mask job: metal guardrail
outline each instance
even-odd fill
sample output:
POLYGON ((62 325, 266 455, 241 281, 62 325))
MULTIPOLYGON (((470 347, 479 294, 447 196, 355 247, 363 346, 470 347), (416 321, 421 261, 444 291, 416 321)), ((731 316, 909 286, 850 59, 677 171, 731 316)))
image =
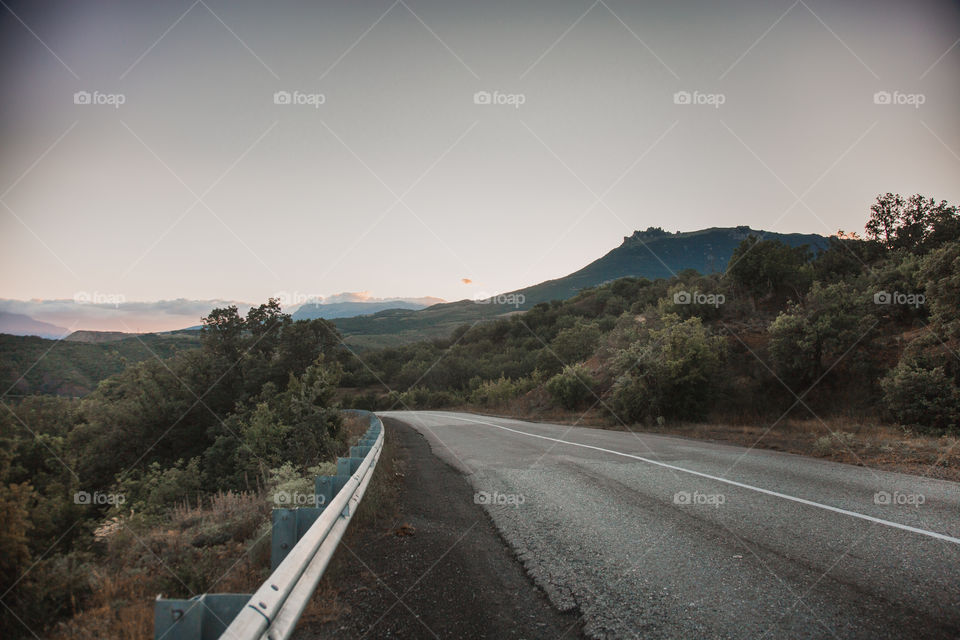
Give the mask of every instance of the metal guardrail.
POLYGON ((323 505, 307 513, 306 509, 275 509, 273 521, 273 572, 267 580, 252 596, 231 594, 204 594, 188 600, 158 600, 155 606, 154 636, 156 640, 206 640, 216 638, 235 640, 282 640, 290 637, 299 618, 313 594, 368 486, 382 451, 384 438, 382 422, 374 414, 364 411, 370 418, 370 427, 358 444, 350 448, 350 457, 337 459, 337 476, 320 477, 315 480, 317 503, 323 505), (296 541, 302 523, 297 511, 303 511, 312 523, 296 541))

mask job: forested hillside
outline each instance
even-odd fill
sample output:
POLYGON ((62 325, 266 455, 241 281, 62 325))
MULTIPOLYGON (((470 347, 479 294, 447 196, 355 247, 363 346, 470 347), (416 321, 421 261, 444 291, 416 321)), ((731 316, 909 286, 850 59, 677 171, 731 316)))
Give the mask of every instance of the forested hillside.
POLYGON ((53 340, 30 336, 17 336, 0 334, 0 384, 2 390, 14 395, 47 394, 75 397, 87 395, 105 378, 121 372, 130 365, 152 358, 167 358, 181 351, 199 347, 199 334, 195 332, 176 332, 168 334, 147 334, 115 341, 94 343, 69 340, 53 340))
MULTIPOLYGON (((245 591, 264 577, 255 573, 263 563, 263 528, 269 508, 268 491, 287 486, 312 491, 312 475, 345 449, 347 435, 334 397, 340 373, 335 352, 341 344, 331 324, 323 320, 293 322, 273 300, 239 317, 236 307, 214 310, 204 321, 198 348, 179 351, 161 360, 150 355, 107 378, 82 400, 42 395, 4 396, 0 416, 0 591, 5 594, 0 626, 9 637, 30 636, 15 617, 31 619, 33 629, 45 628, 54 637, 140 637, 149 626, 150 602, 157 592, 187 598, 242 564, 245 569, 230 577, 245 591)), ((105 353, 96 344, 56 343, 48 356, 21 366, 51 367, 80 352, 80 367, 105 353)), ((90 362, 90 378, 104 372, 90 362)), ((52 343, 38 340, 38 350, 52 343)), ((116 350, 116 343, 101 346, 116 350)))
POLYGON ((363 363, 347 359, 344 384, 354 389, 350 402, 359 407, 505 407, 513 403, 602 413, 613 425, 678 420, 774 420, 786 413, 808 417, 840 415, 905 424, 924 431, 957 431, 960 414, 960 349, 960 226, 956 207, 917 195, 907 199, 886 193, 872 207, 863 238, 852 235, 830 237, 828 247, 816 254, 807 247, 749 235, 735 248, 724 273, 704 275, 690 270, 662 279, 626 278, 583 291, 570 300, 538 304, 523 314, 458 328, 452 337, 362 354, 363 363))

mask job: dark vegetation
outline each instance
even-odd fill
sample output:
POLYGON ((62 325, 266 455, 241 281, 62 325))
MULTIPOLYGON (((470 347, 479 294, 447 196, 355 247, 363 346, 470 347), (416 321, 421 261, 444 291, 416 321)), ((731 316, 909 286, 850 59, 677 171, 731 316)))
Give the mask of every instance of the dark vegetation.
POLYGON ((917 195, 908 199, 886 193, 872 207, 864 238, 841 232, 818 249, 750 235, 733 250, 726 272, 703 275, 691 269, 662 279, 626 278, 583 290, 568 300, 537 304, 524 313, 459 327, 450 337, 363 353, 361 359, 344 359, 346 403, 362 408, 470 406, 489 409, 523 402, 528 406, 555 406, 580 412, 599 411, 613 424, 703 420, 773 421, 785 415, 812 417, 837 416, 902 424, 926 433, 958 432, 960 415, 960 319, 960 225, 956 207, 917 195))
POLYGON ((64 340, 51 340, 37 337, 0 334, 0 385, 7 396, 14 395, 47 394, 75 397, 84 396, 93 391, 101 380, 122 371, 132 364, 156 357, 167 358, 180 351, 197 348, 199 341, 197 333, 184 331, 167 334, 148 334, 111 342, 93 343, 64 340))
MULTIPOLYGON (((344 449, 346 438, 341 414, 333 399, 341 371, 332 353, 341 342, 326 320, 293 322, 273 299, 240 318, 235 307, 214 310, 203 322, 199 348, 177 352, 166 358, 151 356, 102 381, 93 392, 81 399, 38 395, 4 399, 0 421, 0 589, 5 606, 0 612, 3 637, 23 637, 97 605, 109 612, 117 603, 143 591, 185 597, 208 588, 221 566, 224 573, 237 561, 257 552, 258 530, 266 519, 264 491, 309 475, 344 449)), ((113 637, 124 629, 141 629, 143 619, 108 630, 75 637, 113 637)), ((57 348, 100 346, 57 343, 57 348)), ((84 367, 90 351, 81 352, 84 367)))

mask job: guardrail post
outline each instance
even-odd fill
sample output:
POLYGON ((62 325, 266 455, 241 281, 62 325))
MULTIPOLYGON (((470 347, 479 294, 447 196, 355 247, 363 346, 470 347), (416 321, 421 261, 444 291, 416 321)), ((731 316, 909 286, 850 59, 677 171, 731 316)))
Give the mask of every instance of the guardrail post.
POLYGON ((220 637, 232 621, 251 598, 251 594, 203 594, 190 599, 157 599, 155 603, 154 622, 154 640, 215 640, 220 637))
POLYGON ((289 508, 274 508, 272 512, 271 557, 271 571, 275 569, 297 542, 296 510, 289 508))
POLYGON ((273 524, 271 546, 271 571, 276 569, 289 552, 312 525, 323 511, 323 507, 300 507, 289 509, 285 508, 273 510, 273 524))
POLYGON ((317 476, 315 479, 315 489, 316 503, 321 509, 330 503, 336 493, 334 489, 334 476, 317 476))

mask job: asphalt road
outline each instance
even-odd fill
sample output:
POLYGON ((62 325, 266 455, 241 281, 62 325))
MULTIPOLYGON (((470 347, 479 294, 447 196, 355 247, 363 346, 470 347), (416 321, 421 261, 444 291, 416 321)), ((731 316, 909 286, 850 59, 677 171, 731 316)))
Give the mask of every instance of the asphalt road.
POLYGON ((528 571, 558 609, 582 614, 585 634, 597 637, 686 638, 857 638, 960 638, 960 484, 766 451, 656 435, 532 423, 453 412, 383 412, 419 430, 428 439, 433 453, 465 474, 496 525, 528 571))

